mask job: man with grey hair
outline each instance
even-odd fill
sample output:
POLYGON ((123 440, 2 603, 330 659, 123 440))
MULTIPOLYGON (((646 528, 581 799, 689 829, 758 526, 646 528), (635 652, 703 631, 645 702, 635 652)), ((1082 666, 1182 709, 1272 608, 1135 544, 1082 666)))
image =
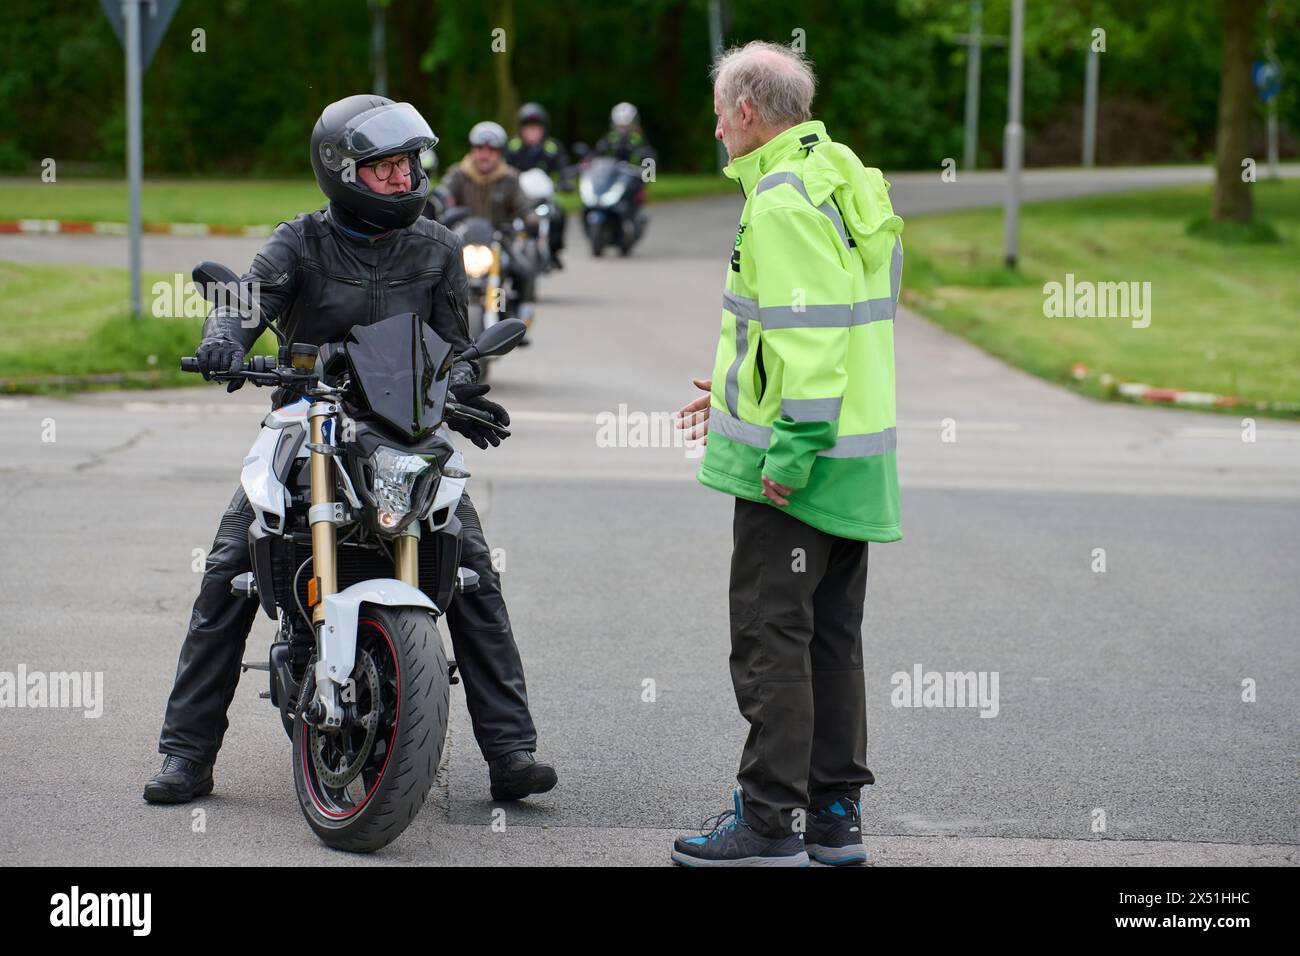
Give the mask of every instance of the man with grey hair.
POLYGON ((671 858, 682 865, 807 865, 810 857, 828 864, 853 864, 865 861, 860 822, 860 789, 875 780, 866 764, 866 720, 861 632, 867 573, 867 543, 900 539, 895 440, 893 325, 902 267, 901 219, 894 215, 882 174, 830 139, 823 124, 810 118, 816 79, 803 56, 778 44, 754 42, 721 56, 713 67, 716 134, 730 156, 725 175, 739 181, 746 199, 726 277, 721 328, 712 378, 694 383, 709 393, 679 410, 679 427, 707 443, 698 481, 735 497, 730 593, 731 675, 740 710, 750 726, 733 793, 733 806, 706 835, 676 839, 671 858))

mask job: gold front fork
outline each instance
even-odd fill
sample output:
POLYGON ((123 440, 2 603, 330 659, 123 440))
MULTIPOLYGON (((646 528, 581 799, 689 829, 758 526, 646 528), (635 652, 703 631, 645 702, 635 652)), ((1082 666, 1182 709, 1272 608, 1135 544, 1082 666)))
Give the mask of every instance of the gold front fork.
MULTIPOLYGON (((337 592, 337 527, 333 521, 322 518, 311 523, 313 558, 313 575, 318 581, 312 613, 313 624, 322 624, 324 620, 324 598, 337 592)), ((313 507, 320 505, 332 506, 334 490, 333 466, 329 456, 312 450, 310 460, 310 502, 313 507)), ((331 413, 331 404, 317 401, 309 410, 311 443, 324 445, 324 421, 331 413)))
POLYGON ((503 293, 501 281, 501 257, 499 245, 494 242, 492 246, 492 260, 488 275, 488 282, 485 301, 485 312, 492 312, 498 315, 504 311, 504 303, 500 300, 503 293))
POLYGON ((412 587, 419 588, 418 551, 420 536, 419 521, 413 523, 406 533, 399 536, 394 543, 395 574, 398 579, 412 587))

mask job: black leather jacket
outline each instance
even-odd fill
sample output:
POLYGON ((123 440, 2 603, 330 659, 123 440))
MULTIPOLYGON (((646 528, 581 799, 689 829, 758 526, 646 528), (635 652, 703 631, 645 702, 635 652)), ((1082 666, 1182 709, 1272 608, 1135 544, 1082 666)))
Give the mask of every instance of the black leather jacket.
MULTIPOLYGON (((263 331, 265 321, 275 320, 288 341, 319 345, 341 342, 351 327, 358 324, 372 324, 396 313, 417 312, 459 355, 470 343, 466 314, 467 282, 459 237, 439 223, 423 217, 407 228, 368 238, 344 231, 335 211, 332 207, 280 223, 241 279, 256 288, 261 323, 242 319, 235 309, 215 307, 203 326, 203 340, 217 339, 239 344, 247 351, 263 331)), ((476 363, 457 360, 452 371, 452 385, 476 381, 478 370, 476 363)))
POLYGON ((547 136, 536 145, 526 145, 520 136, 514 136, 508 143, 504 158, 508 164, 521 172, 536 168, 542 168, 549 174, 565 177, 570 165, 567 153, 562 143, 553 137, 547 136))

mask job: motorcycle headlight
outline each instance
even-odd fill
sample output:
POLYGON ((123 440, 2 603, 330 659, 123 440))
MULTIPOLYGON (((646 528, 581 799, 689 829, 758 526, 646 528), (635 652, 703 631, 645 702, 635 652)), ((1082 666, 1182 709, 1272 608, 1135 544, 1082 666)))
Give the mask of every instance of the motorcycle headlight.
POLYGON ((600 198, 600 205, 605 206, 612 206, 617 204, 621 199, 626 189, 626 184, 622 181, 618 181, 605 191, 600 198))
POLYGON ((488 273, 491 267, 493 257, 491 248, 483 245, 466 245, 463 250, 463 261, 468 278, 480 278, 488 273))
POLYGON ((378 531, 397 534, 428 505, 437 472, 433 456, 417 455, 380 445, 370 460, 370 489, 375 509, 375 521, 378 531))

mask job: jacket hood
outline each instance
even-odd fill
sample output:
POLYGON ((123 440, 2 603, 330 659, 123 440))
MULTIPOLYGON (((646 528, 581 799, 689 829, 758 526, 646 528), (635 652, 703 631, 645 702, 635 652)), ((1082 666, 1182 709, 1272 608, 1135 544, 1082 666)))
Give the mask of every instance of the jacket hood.
POLYGON ((723 170, 725 175, 739 181, 746 194, 750 196, 761 179, 783 162, 793 160, 812 204, 818 206, 832 198, 844 217, 845 228, 857 244, 857 249, 869 273, 873 271, 892 255, 896 236, 903 230, 903 220, 894 213, 888 194, 889 185, 878 168, 866 167, 849 147, 831 140, 822 122, 814 120, 799 124, 781 132, 766 144, 735 160, 723 170))

